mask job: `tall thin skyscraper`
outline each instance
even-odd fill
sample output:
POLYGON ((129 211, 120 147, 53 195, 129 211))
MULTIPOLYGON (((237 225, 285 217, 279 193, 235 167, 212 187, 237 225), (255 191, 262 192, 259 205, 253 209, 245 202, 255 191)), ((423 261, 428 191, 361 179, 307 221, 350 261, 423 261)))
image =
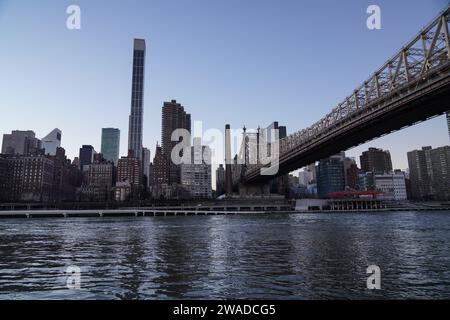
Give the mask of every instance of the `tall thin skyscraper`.
POLYGON ((134 157, 141 159, 142 157, 143 114, 145 69, 145 55, 146 49, 145 40, 141 39, 135 39, 134 42, 133 67, 132 89, 131 106, 131 113, 129 117, 129 126, 128 149, 133 151, 134 157))

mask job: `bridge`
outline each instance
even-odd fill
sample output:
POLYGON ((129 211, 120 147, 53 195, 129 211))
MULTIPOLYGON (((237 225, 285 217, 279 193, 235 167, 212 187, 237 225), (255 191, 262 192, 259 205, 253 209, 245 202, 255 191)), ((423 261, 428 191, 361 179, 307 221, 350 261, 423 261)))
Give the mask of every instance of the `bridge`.
POLYGON ((297 132, 279 140, 279 169, 276 175, 262 175, 260 170, 267 167, 260 163, 248 164, 245 145, 237 157, 243 159, 243 165, 235 165, 232 170, 233 183, 248 185, 265 183, 277 176, 283 175, 305 166, 381 136, 442 114, 450 109, 450 45, 449 36, 450 6, 433 21, 420 31, 414 39, 408 43, 328 114, 310 127, 297 132))

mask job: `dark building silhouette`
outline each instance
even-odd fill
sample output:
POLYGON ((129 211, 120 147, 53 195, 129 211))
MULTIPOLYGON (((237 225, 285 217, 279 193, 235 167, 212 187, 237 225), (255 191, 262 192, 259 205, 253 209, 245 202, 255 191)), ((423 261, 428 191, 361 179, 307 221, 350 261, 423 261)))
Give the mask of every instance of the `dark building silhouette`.
POLYGON ((359 168, 358 168, 356 163, 351 163, 348 168, 346 168, 346 183, 349 188, 355 190, 358 188, 358 182, 359 168))
POLYGON ((144 96, 145 66, 146 45, 144 39, 134 39, 133 66, 132 85, 131 112, 129 118, 128 150, 133 150, 135 156, 140 160, 142 156, 142 151, 143 143, 142 145, 143 122, 144 96))
POLYGON ((226 124, 225 129, 225 183, 225 192, 227 196, 231 196, 232 194, 233 188, 232 173, 232 168, 233 160, 231 154, 231 126, 228 124, 226 124))
POLYGON ((162 143, 161 147, 163 153, 169 162, 168 170, 169 184, 179 184, 181 176, 180 171, 180 166, 174 164, 171 160, 172 149, 182 140, 181 138, 177 141, 172 141, 172 133, 178 129, 185 129, 191 133, 191 115, 185 112, 184 107, 175 100, 170 101, 172 102, 164 102, 162 109, 162 132, 161 137, 162 143))
POLYGON ((89 145, 83 145, 81 149, 80 147, 79 154, 79 156, 80 170, 84 171, 83 170, 83 166, 91 164, 94 160, 94 156, 96 153, 93 146, 89 145))
POLYGON ((362 153, 360 157, 361 167, 362 172, 373 172, 379 174, 392 172, 392 164, 390 152, 375 148, 369 148, 369 150, 362 153))
POLYGON ((94 158, 94 162, 86 166, 86 170, 84 180, 84 188, 87 192, 87 196, 88 200, 93 201, 109 201, 112 195, 112 190, 114 179, 114 166, 113 162, 109 161, 104 158, 102 154, 97 154, 94 158))
POLYGON ((169 165, 167 157, 164 155, 162 151, 162 147, 157 144, 155 151, 155 156, 153 162, 153 174, 152 172, 153 179, 153 183, 152 181, 153 186, 169 185, 169 165))
POLYGON ((9 187, 10 171, 8 165, 8 160, 1 155, 0 156, 0 202, 4 202, 8 200, 9 198, 9 187))
POLYGON ((7 158, 7 163, 9 175, 6 185, 6 195, 7 201, 14 202, 47 202, 51 200, 53 183, 54 163, 52 159, 46 156, 24 156, 16 155, 7 158))
POLYGON ((41 148, 41 140, 37 139, 34 132, 30 130, 26 131, 15 130, 10 134, 3 134, 2 150, 1 154, 18 155, 28 155, 35 154, 37 150, 41 148))
POLYGON ((139 159, 135 157, 133 150, 129 150, 129 153, 127 157, 123 157, 118 161, 117 174, 117 182, 129 182, 131 189, 131 196, 134 200, 140 197, 142 185, 142 180, 143 176, 141 163, 139 159))
POLYGON ((407 153, 409 169, 410 171, 411 195, 413 199, 419 199, 423 200, 428 199, 432 199, 434 194, 432 187, 432 178, 431 157, 430 153, 432 149, 431 147, 423 147, 422 150, 414 150, 407 153))
POLYGON ((450 146, 446 146, 438 148, 424 147, 421 150, 415 150, 408 153, 408 162, 410 171, 411 195, 413 199, 424 200, 450 200, 450 146))
POLYGON ((82 182, 82 175, 80 170, 77 166, 72 164, 70 160, 66 158, 65 149, 61 147, 57 147, 56 152, 54 156, 49 156, 49 158, 53 160, 54 165, 52 193, 51 199, 56 202, 63 201, 74 201, 76 198, 76 190, 81 186, 82 182))
POLYGON ((223 164, 220 164, 216 171, 216 195, 219 196, 224 194, 225 192, 225 170, 223 164))

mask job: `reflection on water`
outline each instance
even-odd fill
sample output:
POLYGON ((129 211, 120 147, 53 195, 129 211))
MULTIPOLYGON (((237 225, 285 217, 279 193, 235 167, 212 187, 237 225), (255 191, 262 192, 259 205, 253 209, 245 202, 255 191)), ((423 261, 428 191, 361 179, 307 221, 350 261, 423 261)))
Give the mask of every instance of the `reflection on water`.
POLYGON ((430 213, 410 213, 277 215, 248 216, 62 219, 22 220, 0 220, 0 298, 37 299, 231 299, 241 298, 294 299, 450 298, 450 212, 430 213), (382 273, 382 291, 370 291, 366 289, 367 267, 373 264, 380 266, 382 273), (66 268, 73 264, 82 269, 80 290, 68 290, 66 268))

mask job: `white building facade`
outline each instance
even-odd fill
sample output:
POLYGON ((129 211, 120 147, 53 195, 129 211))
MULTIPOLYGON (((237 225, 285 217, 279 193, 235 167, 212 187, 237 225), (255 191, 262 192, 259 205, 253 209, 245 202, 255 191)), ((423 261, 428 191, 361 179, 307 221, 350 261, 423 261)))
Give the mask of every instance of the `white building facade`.
POLYGON ((191 159, 190 163, 183 163, 181 166, 181 183, 186 190, 190 192, 191 197, 199 199, 208 199, 212 197, 211 167, 211 153, 209 147, 205 146, 195 146, 191 148, 191 159))
POLYGON ((45 148, 45 154, 54 156, 56 153, 57 148, 61 146, 62 131, 56 128, 48 134, 48 135, 41 139, 42 147, 44 150, 45 148))
POLYGON ((376 175, 374 177, 375 190, 385 193, 383 197, 385 200, 389 200, 402 201, 407 200, 407 193, 405 179, 405 174, 402 172, 397 172, 395 173, 376 175))

